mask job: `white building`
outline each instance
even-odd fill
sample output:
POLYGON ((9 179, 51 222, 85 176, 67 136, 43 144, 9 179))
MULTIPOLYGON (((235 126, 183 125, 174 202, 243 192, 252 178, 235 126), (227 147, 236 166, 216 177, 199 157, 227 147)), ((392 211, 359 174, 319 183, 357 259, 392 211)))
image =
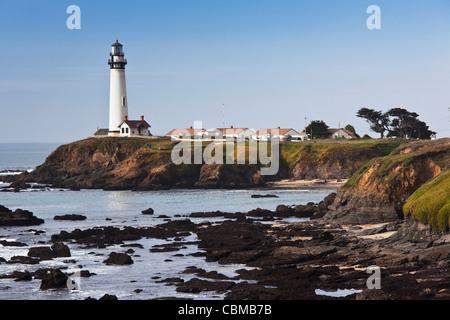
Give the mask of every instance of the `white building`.
POLYGON ((128 120, 128 109, 126 85, 125 74, 125 66, 128 62, 124 58, 123 45, 117 41, 111 45, 110 59, 107 61, 110 66, 110 89, 109 112, 109 129, 99 129, 94 133, 94 137, 100 138, 108 136, 120 136, 124 137, 139 136, 145 137, 152 136, 149 130, 150 126, 145 120, 143 116, 141 116, 141 120, 128 120))
POLYGON ((142 115, 140 120, 128 120, 126 115, 125 117, 124 115, 124 119, 122 122, 119 126, 120 134, 120 136, 124 137, 143 136, 151 136, 150 129, 149 131, 150 126, 144 119, 144 115, 143 117, 142 115))
POLYGON ((351 139, 355 139, 358 137, 350 131, 345 129, 339 128, 340 129, 333 128, 335 129, 328 129, 329 134, 330 134, 329 138, 340 138, 351 139))
POLYGON ((217 128, 212 131, 215 134, 223 137, 223 139, 231 138, 236 139, 240 138, 241 139, 245 138, 250 139, 255 133, 254 131, 248 128, 235 128, 232 126, 228 127, 230 128, 217 128))
POLYGON ((263 141, 269 141, 272 139, 276 138, 280 140, 281 141, 290 141, 293 139, 301 139, 302 135, 298 132, 295 130, 291 128, 281 128, 279 127, 275 129, 261 129, 257 131, 255 135, 251 136, 256 140, 263 141))
POLYGON ((110 66, 110 103, 109 126, 109 135, 120 135, 119 127, 123 121, 124 117, 128 115, 127 95, 126 91, 125 68, 127 62, 124 58, 123 46, 117 41, 111 46, 112 48, 108 62, 110 66))
POLYGON ((174 140, 186 139, 201 138, 206 130, 203 128, 193 128, 192 126, 189 128, 177 128, 172 130, 167 133, 166 132, 166 136, 171 137, 173 141, 174 140))

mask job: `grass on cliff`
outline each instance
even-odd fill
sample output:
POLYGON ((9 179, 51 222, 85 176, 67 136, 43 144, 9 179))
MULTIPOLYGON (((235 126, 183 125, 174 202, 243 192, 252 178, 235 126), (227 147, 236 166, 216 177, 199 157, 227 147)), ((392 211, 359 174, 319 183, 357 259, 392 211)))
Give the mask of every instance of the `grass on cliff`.
POLYGON ((449 229, 450 225, 450 170, 446 170, 414 192, 409 198, 403 208, 404 215, 411 215, 422 223, 429 225, 435 230, 444 231, 449 229))
POLYGON ((321 161, 332 163, 337 161, 342 165, 350 159, 364 163, 375 157, 381 157, 389 154, 399 146, 401 142, 395 141, 377 140, 338 141, 326 140, 322 141, 302 143, 290 143, 281 145, 280 155, 291 170, 300 160, 317 163, 321 161))
POLYGON ((375 165, 377 170, 373 172, 370 177, 371 181, 377 180, 387 186, 395 182, 399 174, 394 169, 399 166, 407 166, 414 161, 421 157, 425 158, 429 156, 433 156, 437 164, 442 167, 446 167, 450 161, 448 157, 445 153, 439 154, 439 152, 448 148, 448 140, 444 139, 443 140, 429 141, 415 141, 401 144, 399 147, 394 149, 390 154, 369 160, 345 183, 345 187, 357 186, 364 173, 367 169, 375 165))

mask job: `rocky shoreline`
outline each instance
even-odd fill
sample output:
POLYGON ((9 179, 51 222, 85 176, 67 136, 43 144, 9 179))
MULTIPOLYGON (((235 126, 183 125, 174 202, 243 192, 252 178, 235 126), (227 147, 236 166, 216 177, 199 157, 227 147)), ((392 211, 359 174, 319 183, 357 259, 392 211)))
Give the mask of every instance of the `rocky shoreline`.
MULTIPOLYGON (((167 161, 167 152, 143 149, 139 140, 131 144, 121 140, 107 139, 102 141, 88 140, 60 147, 39 167, 31 174, 12 176, 8 192, 32 187, 28 182, 41 183, 78 190, 84 188, 143 190, 178 187, 183 188, 246 188, 270 184, 275 188, 301 187, 294 179, 316 179, 313 186, 322 187, 330 184, 343 184, 336 192, 327 196, 321 203, 289 206, 280 204, 274 211, 256 208, 247 212, 193 212, 186 217, 158 215, 150 207, 141 212, 162 220, 160 224, 149 226, 98 226, 87 229, 62 230, 37 247, 30 248, 28 254, 13 256, 8 260, 0 257, 0 264, 37 265, 42 261, 68 254, 65 246, 77 245, 89 254, 93 248, 101 250, 113 246, 120 248, 101 261, 102 265, 134 265, 140 262, 133 248, 143 249, 137 241, 144 239, 160 239, 168 242, 144 249, 146 255, 158 252, 173 252, 173 260, 182 248, 193 245, 199 249, 193 255, 221 265, 246 265, 231 277, 215 271, 207 271, 196 266, 189 266, 176 277, 143 280, 176 287, 177 293, 189 295, 210 292, 222 295, 225 299, 254 300, 307 300, 316 299, 381 300, 450 299, 450 241, 447 198, 443 197, 439 207, 424 206, 425 210, 441 210, 441 230, 422 224, 402 210, 410 196, 424 184, 448 171, 450 167, 450 142, 447 138, 440 141, 385 144, 361 148, 348 145, 338 146, 317 155, 321 148, 284 146, 282 153, 293 162, 284 164, 283 170, 290 170, 268 182, 262 179, 256 166, 205 165, 177 167, 167 161), (364 166, 351 165, 341 172, 342 166, 353 159, 348 153, 357 151, 355 158, 362 150, 367 157, 364 166), (372 270, 377 270, 379 289, 368 288, 372 270), (301 218, 303 222, 287 223, 282 219, 301 218), (214 221, 198 223, 198 218, 214 221), (350 294, 341 296, 341 289, 350 294), (321 162, 320 168, 313 165, 321 162), (389 155, 376 157, 380 153, 389 155)), ((0 276, 21 281, 41 280, 40 290, 67 288, 67 280, 71 275, 60 269, 42 269, 26 273, 22 269, 0 276)), ((18 209, 14 212, 0 205, 0 226, 26 226, 44 223, 30 212, 18 209)), ((89 217, 67 214, 53 219, 81 221, 89 217)), ((21 247, 25 245, 16 241, 1 240, 1 246, 21 247)), ((85 276, 94 275, 88 270, 82 270, 85 276)), ((84 263, 68 258, 67 263, 84 263)), ((442 184, 440 189, 445 195, 446 187, 442 184)), ((267 194, 254 197, 274 197, 267 194)))
MULTIPOLYGON (((275 211, 256 209, 245 213, 199 212, 174 220, 166 219, 163 223, 150 227, 114 226, 96 227, 83 230, 62 231, 58 234, 52 234, 49 242, 29 249, 28 256, 15 256, 8 260, 0 258, 0 263, 17 264, 21 269, 8 274, 0 274, 0 278, 12 278, 16 281, 40 281, 40 290, 57 289, 67 290, 67 279, 72 275, 61 269, 41 269, 31 272, 23 271, 23 266, 58 257, 67 257, 67 263, 83 264, 83 261, 71 261, 69 246, 81 245, 88 254, 93 248, 100 249, 119 244, 124 250, 112 253, 100 263, 107 265, 140 263, 134 261, 136 241, 143 238, 174 239, 166 244, 150 248, 147 252, 173 252, 175 258, 177 251, 189 244, 198 246, 197 255, 209 262, 216 262, 222 265, 233 264, 245 264, 248 268, 238 270, 238 275, 234 277, 192 266, 187 267, 179 277, 173 278, 148 280, 175 287, 178 293, 195 294, 207 291, 225 295, 225 299, 242 300, 321 300, 325 299, 370 300, 450 299, 450 234, 434 233, 428 228, 410 219, 372 225, 331 225, 321 218, 336 195, 330 195, 323 203, 303 206, 279 206, 275 211), (381 289, 367 289, 369 275, 366 270, 372 266, 380 267, 381 274, 381 289), (332 292, 351 288, 354 293, 341 297, 330 297, 319 292, 332 292), (191 220, 200 217, 222 217, 224 221, 216 223, 206 222, 196 224, 191 220), (313 219, 304 222, 288 223, 279 220, 287 217, 308 217, 313 219), (186 237, 196 234, 197 240, 189 242, 186 237), (183 274, 194 275, 188 280, 183 280, 183 274)), ((82 277, 96 276, 87 270, 82 270, 82 277)), ((16 246, 25 245, 5 241, 2 246, 16 246)))

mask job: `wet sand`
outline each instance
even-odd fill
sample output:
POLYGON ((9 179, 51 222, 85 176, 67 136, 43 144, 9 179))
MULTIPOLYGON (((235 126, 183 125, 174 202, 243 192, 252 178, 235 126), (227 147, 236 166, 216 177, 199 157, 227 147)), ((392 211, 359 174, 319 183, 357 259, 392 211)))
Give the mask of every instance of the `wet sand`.
POLYGON ((300 180, 295 180, 285 179, 278 181, 272 182, 268 182, 267 185, 270 188, 308 188, 312 187, 317 188, 338 188, 344 184, 348 180, 344 179, 332 179, 326 180, 322 179, 300 180))

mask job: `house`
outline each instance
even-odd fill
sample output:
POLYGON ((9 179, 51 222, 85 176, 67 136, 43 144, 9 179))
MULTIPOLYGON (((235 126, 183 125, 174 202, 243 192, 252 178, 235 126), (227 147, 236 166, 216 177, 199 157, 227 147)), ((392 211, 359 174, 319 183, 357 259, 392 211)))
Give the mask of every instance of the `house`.
POLYGON ((122 122, 119 126, 120 134, 121 137, 146 136, 151 136, 150 130, 149 129, 151 126, 144 120, 144 116, 140 116, 140 120, 128 120, 128 116, 124 116, 124 120, 122 122))
POLYGON ((96 129, 98 130, 94 133, 94 137, 99 138, 103 137, 107 137, 109 133, 109 129, 107 128, 99 128, 101 129, 96 129))
POLYGON ((254 131, 248 128, 235 128, 232 126, 228 127, 230 128, 217 128, 212 130, 212 133, 216 135, 222 135, 223 139, 230 138, 235 138, 233 139, 242 138, 246 138, 250 139, 255 133, 254 131))
POLYGON ((173 141, 174 140, 187 139, 199 138, 203 136, 206 131, 204 128, 193 128, 191 125, 190 128, 177 128, 172 130, 167 133, 166 132, 166 136, 171 137, 173 141))
POLYGON ((199 134, 204 139, 221 138, 222 138, 222 132, 218 129, 210 129, 206 130, 202 130, 199 134))
POLYGON ((304 132, 306 131, 303 131, 297 135, 292 135, 291 138, 292 136, 292 141, 305 141, 309 140, 309 136, 304 132))
POLYGON ((340 128, 338 129, 330 129, 332 128, 328 129, 329 137, 330 138, 338 138, 353 139, 357 139, 358 137, 350 131, 345 129, 340 128))
POLYGON ((261 129, 257 131, 255 135, 252 136, 253 139, 261 141, 268 141, 274 138, 279 138, 280 141, 289 141, 293 139, 294 138, 299 140, 302 136, 300 133, 295 130, 291 128, 281 128, 279 127, 275 129, 261 129))

